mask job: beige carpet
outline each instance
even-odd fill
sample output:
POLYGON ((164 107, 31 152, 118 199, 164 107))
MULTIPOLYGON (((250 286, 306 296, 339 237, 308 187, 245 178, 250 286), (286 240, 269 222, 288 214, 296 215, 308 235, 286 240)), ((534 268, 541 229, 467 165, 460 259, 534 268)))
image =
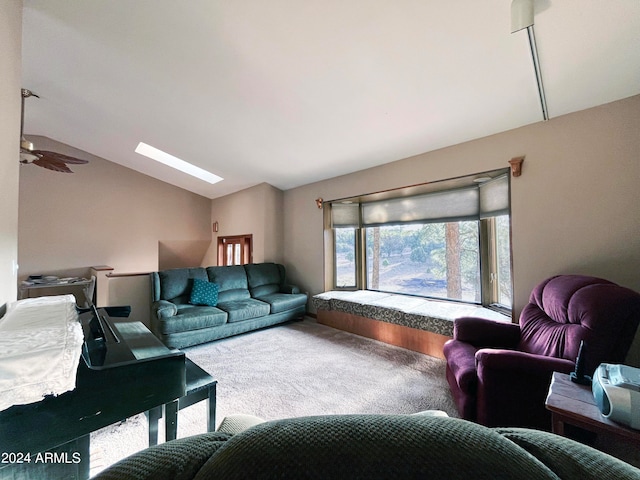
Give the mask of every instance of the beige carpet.
MULTIPOLYGON (((185 349, 186 355, 217 379, 217 425, 227 415, 235 413, 251 414, 268 420, 309 415, 363 413, 412 413, 429 409, 443 410, 451 416, 458 416, 444 376, 444 361, 321 325, 309 318, 302 322, 296 322, 185 349)), ((144 415, 137 415, 120 424, 110 426, 91 435, 92 475, 116 461, 147 446, 147 422, 144 415)), ((178 438, 206 432, 205 401, 179 412, 178 438)), ((164 435, 164 429, 160 428, 160 440, 164 435)))

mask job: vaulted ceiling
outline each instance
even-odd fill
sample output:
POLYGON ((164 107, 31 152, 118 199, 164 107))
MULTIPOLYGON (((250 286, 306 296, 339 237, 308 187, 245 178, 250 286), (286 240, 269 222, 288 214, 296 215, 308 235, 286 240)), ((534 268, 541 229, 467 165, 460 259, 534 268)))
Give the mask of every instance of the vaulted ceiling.
MULTIPOLYGON (((263 182, 287 189, 541 121, 542 116, 526 31, 510 34, 510 0, 135 0, 24 0, 23 85, 42 97, 26 99, 25 133, 44 135, 212 199, 263 182), (141 140, 223 177, 224 181, 211 186, 133 152, 141 140)), ((535 33, 550 118, 640 93, 640 0, 535 0, 535 33)))

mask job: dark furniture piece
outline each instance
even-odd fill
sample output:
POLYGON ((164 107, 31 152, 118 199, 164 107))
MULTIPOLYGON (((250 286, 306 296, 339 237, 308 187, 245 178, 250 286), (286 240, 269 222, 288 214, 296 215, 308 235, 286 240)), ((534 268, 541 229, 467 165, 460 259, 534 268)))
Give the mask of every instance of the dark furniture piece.
POLYGON ((640 479, 640 471, 628 464, 575 441, 546 432, 515 428, 491 429, 462 419, 419 415, 338 415, 287 419, 259 424, 234 435, 219 433, 204 434, 168 442, 132 455, 97 475, 96 480, 244 479, 326 479, 339 480, 368 479, 536 479, 607 480, 640 479))
POLYGON ((192 361, 186 357, 185 361, 186 383, 184 396, 148 411, 147 416, 149 423, 149 446, 157 445, 158 435, 158 422, 164 411, 165 419, 165 439, 169 441, 177 438, 178 411, 204 400, 207 400, 207 432, 215 432, 216 418, 216 389, 217 381, 204 370, 192 361))
POLYGON ((89 433, 136 414, 147 411, 185 395, 185 353, 168 349, 140 322, 109 316, 106 309, 99 309, 100 322, 96 323, 95 312, 89 311, 80 315, 85 335, 84 351, 77 370, 76 389, 55 397, 48 397, 39 402, 25 405, 16 405, 0 412, 0 452, 17 452, 30 455, 33 461, 39 453, 54 449, 68 453, 69 464, 58 463, 0 464, 0 478, 62 478, 72 474, 77 478, 89 478, 89 433), (101 322, 104 328, 101 334, 98 330, 101 322))
POLYGON ((151 273, 152 296, 151 315, 151 329, 158 338, 171 348, 184 348, 304 317, 306 311, 307 295, 300 292, 298 287, 286 284, 285 267, 275 262, 245 265, 198 268, 178 268, 151 273), (216 284, 219 290, 217 305, 195 305, 190 303, 192 289, 195 279, 216 284))
POLYGON ((458 410, 462 417, 489 426, 516 426, 533 427, 547 430, 551 428, 550 414, 543 406, 553 371, 571 373, 582 340, 586 345, 586 374, 591 375, 599 363, 623 363, 640 321, 640 294, 603 279, 579 275, 562 275, 547 279, 534 288, 517 324, 509 324, 469 317, 455 319, 453 339, 445 344, 446 376, 458 410))
POLYGON ((580 385, 571 381, 568 375, 554 371, 545 404, 547 409, 551 412, 552 424, 552 432, 561 435, 565 436, 565 425, 572 425, 597 434, 604 433, 611 434, 621 439, 634 442, 640 446, 640 432, 612 421, 603 416, 597 406, 590 385, 580 385))

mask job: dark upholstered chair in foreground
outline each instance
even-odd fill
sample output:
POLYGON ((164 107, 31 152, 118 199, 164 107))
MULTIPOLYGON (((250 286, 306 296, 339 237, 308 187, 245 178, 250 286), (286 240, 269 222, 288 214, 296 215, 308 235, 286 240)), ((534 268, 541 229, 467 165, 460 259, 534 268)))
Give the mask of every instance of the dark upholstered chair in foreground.
POLYGON ((609 480, 640 479, 640 471, 630 465, 582 444, 550 433, 533 430, 513 428, 490 429, 461 419, 420 415, 339 415, 296 418, 262 423, 236 434, 210 433, 172 441, 147 449, 116 464, 97 476, 94 480, 116 480, 265 479, 369 480, 388 479, 534 479, 609 480))
POLYGON ((455 319, 453 339, 445 344, 444 351, 447 362, 446 375, 459 412, 463 418, 489 426, 510 426, 533 427, 547 430, 551 428, 550 416, 544 405, 552 373, 556 371, 567 373, 572 372, 582 339, 586 345, 586 373, 590 376, 600 363, 623 363, 632 342, 640 320, 640 294, 603 279, 578 275, 563 275, 550 278, 536 286, 520 316, 519 325, 468 317, 455 319))

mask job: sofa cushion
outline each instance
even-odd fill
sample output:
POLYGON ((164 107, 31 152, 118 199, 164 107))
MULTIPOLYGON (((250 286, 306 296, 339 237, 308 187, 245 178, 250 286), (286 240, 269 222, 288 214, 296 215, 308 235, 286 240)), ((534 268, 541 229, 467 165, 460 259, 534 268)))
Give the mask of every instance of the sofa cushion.
POLYGON ((176 269, 171 269, 158 272, 160 291, 160 295, 158 300, 173 300, 180 297, 184 298, 188 298, 191 291, 193 279, 207 280, 207 271, 203 268, 178 268, 176 269))
POLYGON ((280 286, 277 284, 268 284, 262 285, 250 290, 252 298, 259 298, 280 292, 280 286))
POLYGON ((284 478, 317 479, 415 479, 419 478, 452 479, 580 479, 584 480, 637 479, 640 475, 639 470, 625 462, 576 441, 546 432, 508 427, 491 429, 455 418, 420 414, 416 415, 330 415, 279 420, 261 423, 232 435, 219 431, 171 441, 141 451, 119 462, 96 476, 94 480, 133 479, 139 480, 210 479, 284 478))
POLYGON ((251 295, 248 288, 247 277, 245 270, 243 266, 223 266, 219 267, 208 267, 206 271, 209 281, 219 285, 218 302, 220 303, 239 300, 249 299, 251 295))
POLYGON ((280 287, 284 282, 284 266, 273 263, 261 263, 259 264, 249 264, 245 265, 248 283, 248 287, 254 299, 259 296, 275 293, 280 291, 280 287))
POLYGON ((166 318, 159 318, 159 331, 163 334, 169 334, 195 330, 212 327, 220 326, 227 322, 227 313, 219 308, 207 306, 197 306, 189 304, 177 304, 177 312, 174 316, 166 318))
POLYGON ((272 293, 270 294, 262 295, 255 298, 269 304, 271 313, 278 313, 297 308, 306 305, 307 300, 307 296, 303 294, 272 293))
MULTIPOLYGON (((321 416, 293 418, 262 423, 231 437, 203 466, 195 478, 199 480, 217 478, 228 480, 255 478, 265 479, 286 478, 327 479, 429 479, 433 478, 456 479, 476 478, 525 479, 559 479, 550 468, 514 443, 488 428, 458 419, 434 416, 349 415, 343 416, 321 416)), ((587 478, 584 471, 564 478, 587 478)), ((615 471, 626 476, 626 469, 615 471)))
POLYGON ((218 308, 228 313, 228 323, 231 323, 269 315, 270 311, 270 305, 261 301, 250 298, 240 300, 234 300, 218 303, 218 308))
POLYGON ((189 302, 194 305, 203 305, 215 307, 218 302, 218 295, 219 287, 217 284, 203 280, 198 279, 194 279, 189 302))

